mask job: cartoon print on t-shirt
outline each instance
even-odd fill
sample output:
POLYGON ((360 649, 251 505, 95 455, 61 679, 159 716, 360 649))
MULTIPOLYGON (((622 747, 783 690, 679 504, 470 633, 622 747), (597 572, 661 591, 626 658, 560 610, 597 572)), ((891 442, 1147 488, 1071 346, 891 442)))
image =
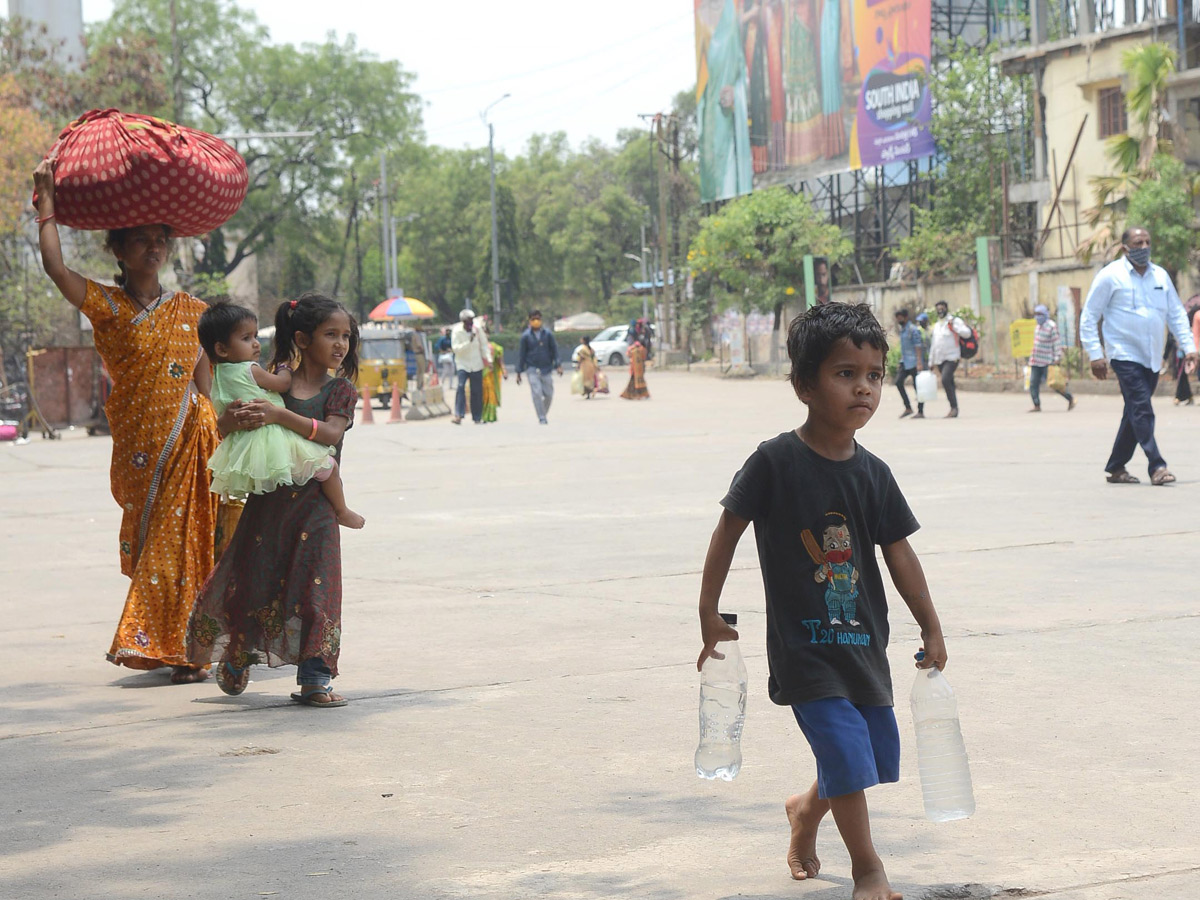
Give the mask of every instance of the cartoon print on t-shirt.
POLYGON ((844 621, 855 628, 861 624, 856 618, 859 573, 852 563, 853 547, 848 522, 844 515, 832 512, 827 514, 821 543, 818 544, 812 532, 806 528, 802 533, 802 541, 810 557, 817 566, 813 577, 816 582, 826 584, 825 599, 830 625, 841 625, 844 621))

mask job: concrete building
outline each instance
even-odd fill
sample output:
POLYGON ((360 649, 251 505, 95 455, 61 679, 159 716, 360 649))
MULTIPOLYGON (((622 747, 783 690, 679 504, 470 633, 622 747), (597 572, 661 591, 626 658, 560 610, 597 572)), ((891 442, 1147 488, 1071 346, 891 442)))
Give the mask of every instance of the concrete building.
POLYGON ((44 39, 63 65, 78 68, 82 63, 85 53, 82 6, 82 0, 8 0, 8 15, 10 19, 22 18, 45 29, 44 39))
MULTIPOLYGON (((1200 69, 1195 48, 1200 35, 1200 10, 1191 4, 1177 5, 1177 0, 1150 0, 1093 6, 1088 1, 1069 6, 1069 13, 1056 21, 1047 14, 1048 0, 1031 0, 1031 43, 1000 52, 996 59, 1003 73, 1030 75, 1036 88, 1031 130, 1033 150, 1032 169, 1009 179, 1008 201, 1015 208, 1022 204, 1030 206, 1028 219, 1035 224, 1035 243, 1049 222, 1050 227, 1043 248, 1033 256, 1041 260, 1068 259, 1092 231, 1082 214, 1096 205, 1091 179, 1113 173, 1105 143, 1108 138, 1128 131, 1126 104, 1127 80, 1120 62, 1124 52, 1152 41, 1168 42, 1179 54, 1178 70, 1171 78, 1167 107, 1178 154, 1189 164, 1200 164, 1200 69)), ((1010 247, 1009 260, 1018 254, 1010 247)))

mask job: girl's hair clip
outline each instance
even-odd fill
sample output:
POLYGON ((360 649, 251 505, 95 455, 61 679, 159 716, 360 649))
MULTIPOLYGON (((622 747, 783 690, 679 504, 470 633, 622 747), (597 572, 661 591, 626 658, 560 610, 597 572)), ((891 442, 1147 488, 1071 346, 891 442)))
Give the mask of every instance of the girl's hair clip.
POLYGON ((293 299, 294 300, 289 301, 289 308, 294 310, 297 307, 298 301, 293 299))

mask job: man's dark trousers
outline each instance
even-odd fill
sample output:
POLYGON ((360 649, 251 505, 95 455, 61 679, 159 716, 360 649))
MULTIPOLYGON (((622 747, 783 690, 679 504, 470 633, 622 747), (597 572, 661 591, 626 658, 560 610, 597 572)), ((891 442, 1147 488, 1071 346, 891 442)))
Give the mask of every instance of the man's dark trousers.
POLYGON ((455 407, 455 416, 460 419, 465 416, 467 403, 466 393, 468 382, 470 385, 470 411, 474 422, 482 422, 482 379, 483 371, 469 373, 459 368, 457 372, 457 387, 455 407))
POLYGON ((1119 383, 1124 400, 1123 414, 1110 457, 1105 469, 1109 474, 1123 469, 1131 459, 1137 445, 1141 446, 1148 460, 1148 469, 1151 475, 1158 469, 1166 466, 1157 446, 1154 434, 1155 417, 1151 403, 1152 397, 1158 381, 1158 373, 1132 361, 1122 360, 1112 360, 1111 365, 1119 383))

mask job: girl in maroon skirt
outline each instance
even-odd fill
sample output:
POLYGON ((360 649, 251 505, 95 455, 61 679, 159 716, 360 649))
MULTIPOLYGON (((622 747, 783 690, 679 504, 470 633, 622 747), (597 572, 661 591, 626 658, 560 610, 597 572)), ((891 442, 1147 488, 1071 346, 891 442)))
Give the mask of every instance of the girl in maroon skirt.
MULTIPOLYGON (((216 681, 225 693, 236 696, 246 689, 251 664, 296 665, 299 691, 290 695, 294 701, 314 707, 344 707, 346 700, 332 691, 331 680, 336 677, 341 635, 341 564, 339 524, 316 479, 301 486, 282 486, 271 493, 250 495, 229 546, 197 597, 188 626, 188 655, 193 665, 217 664, 216 681)), ((357 396, 352 380, 357 376, 358 327, 343 305, 319 293, 310 293, 282 304, 277 312, 274 357, 268 369, 296 364, 290 392, 284 395, 285 409, 264 400, 231 404, 217 424, 223 433, 277 423, 323 445, 334 446, 339 465, 343 434, 352 426, 357 396)))

